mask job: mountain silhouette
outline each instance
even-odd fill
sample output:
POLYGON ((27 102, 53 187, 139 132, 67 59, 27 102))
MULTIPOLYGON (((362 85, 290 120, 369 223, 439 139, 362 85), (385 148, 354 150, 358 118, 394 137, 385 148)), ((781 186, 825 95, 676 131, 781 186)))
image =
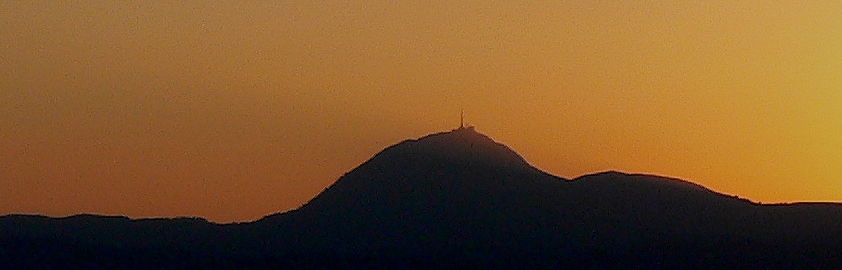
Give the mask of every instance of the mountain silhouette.
POLYGON ((217 224, 194 218, 164 219, 138 219, 85 215, 64 218, 18 215, 0 216, 0 266, 19 268, 149 269, 176 268, 359 269, 502 268, 536 269, 559 268, 642 268, 665 269, 755 268, 776 269, 842 267, 842 205, 826 203, 764 205, 715 192, 687 181, 648 175, 605 172, 569 179, 554 176, 535 168, 514 151, 471 128, 461 128, 395 144, 346 174, 298 210, 275 214, 250 223, 217 224))

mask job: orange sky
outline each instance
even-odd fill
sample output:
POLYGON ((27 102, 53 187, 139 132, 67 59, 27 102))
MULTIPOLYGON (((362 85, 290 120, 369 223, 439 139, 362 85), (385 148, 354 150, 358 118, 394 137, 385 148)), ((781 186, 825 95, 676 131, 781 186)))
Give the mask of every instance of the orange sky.
POLYGON ((0 213, 36 213, 61 216, 83 212, 134 216, 200 216, 221 222, 251 220, 270 213, 295 208, 384 147, 402 140, 456 127, 461 106, 479 130, 517 150, 536 166, 566 178, 609 169, 682 177, 719 191, 765 202, 842 200, 842 1, 528 1, 200 1, 0 1, 0 213))

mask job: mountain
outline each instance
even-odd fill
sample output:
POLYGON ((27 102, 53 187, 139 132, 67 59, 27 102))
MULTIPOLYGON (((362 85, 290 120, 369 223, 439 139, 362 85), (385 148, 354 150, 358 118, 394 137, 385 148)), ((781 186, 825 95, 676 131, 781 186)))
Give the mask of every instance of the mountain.
POLYGON ((300 209, 271 215, 252 223, 216 224, 200 219, 134 219, 85 215, 62 218, 15 215, 0 217, 0 265, 18 268, 215 268, 294 268, 298 269, 375 268, 401 269, 460 268, 689 268, 703 269, 718 268, 837 268, 842 266, 842 225, 842 204, 763 205, 719 193, 686 181, 655 176, 606 172, 569 179, 553 176, 534 167, 514 151, 471 128, 462 128, 392 145, 343 176, 300 209))

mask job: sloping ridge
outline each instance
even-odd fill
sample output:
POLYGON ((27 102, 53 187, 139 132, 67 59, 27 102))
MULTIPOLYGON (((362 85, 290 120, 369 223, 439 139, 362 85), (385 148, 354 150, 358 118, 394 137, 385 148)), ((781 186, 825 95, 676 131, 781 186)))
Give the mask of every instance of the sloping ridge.
MULTIPOLYGON (((346 212, 357 207, 364 207, 363 211, 379 211, 375 207, 401 207, 400 202, 417 203, 455 195, 465 200, 478 196, 484 196, 488 199, 507 193, 528 191, 530 187, 538 188, 536 185, 560 185, 565 180, 545 173, 531 166, 519 155, 509 148, 472 129, 465 128, 426 136, 416 140, 408 140, 387 148, 357 168, 348 173, 300 209, 302 211, 339 211, 346 212)), ((528 196, 527 192, 519 195, 528 196)))
MULTIPOLYGON (((411 209, 398 209, 408 203, 416 205, 435 200, 454 200, 478 205, 464 205, 472 211, 490 204, 525 203, 524 208, 554 201, 560 205, 589 201, 596 196, 605 200, 635 200, 634 196, 642 196, 642 200, 666 196, 680 204, 682 199, 702 198, 712 203, 722 200, 735 201, 733 197, 720 194, 698 185, 681 180, 648 175, 630 175, 617 172, 607 172, 584 176, 573 180, 568 180, 548 174, 532 166, 513 150, 472 129, 465 128, 426 136, 416 140, 408 140, 386 148, 371 159, 343 176, 319 195, 300 208, 298 212, 340 212, 347 215, 353 211, 372 213, 391 208, 395 211, 407 211, 411 209)), ((739 203, 750 203, 744 200, 735 200, 739 203)), ((440 205, 452 209, 455 205, 440 205)))

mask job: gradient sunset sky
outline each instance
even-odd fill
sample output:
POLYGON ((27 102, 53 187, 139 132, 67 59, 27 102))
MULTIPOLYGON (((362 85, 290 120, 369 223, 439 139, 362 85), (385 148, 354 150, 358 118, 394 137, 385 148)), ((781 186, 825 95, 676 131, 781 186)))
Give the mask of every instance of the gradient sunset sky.
POLYGON ((686 178, 711 189, 761 202, 842 201, 842 1, 400 1, 0 1, 0 214, 29 213, 63 216, 85 212, 140 217, 201 216, 217 222, 244 221, 298 207, 347 172, 390 144, 457 127, 461 107, 479 131, 515 149, 535 166, 565 178, 609 169, 686 178))

